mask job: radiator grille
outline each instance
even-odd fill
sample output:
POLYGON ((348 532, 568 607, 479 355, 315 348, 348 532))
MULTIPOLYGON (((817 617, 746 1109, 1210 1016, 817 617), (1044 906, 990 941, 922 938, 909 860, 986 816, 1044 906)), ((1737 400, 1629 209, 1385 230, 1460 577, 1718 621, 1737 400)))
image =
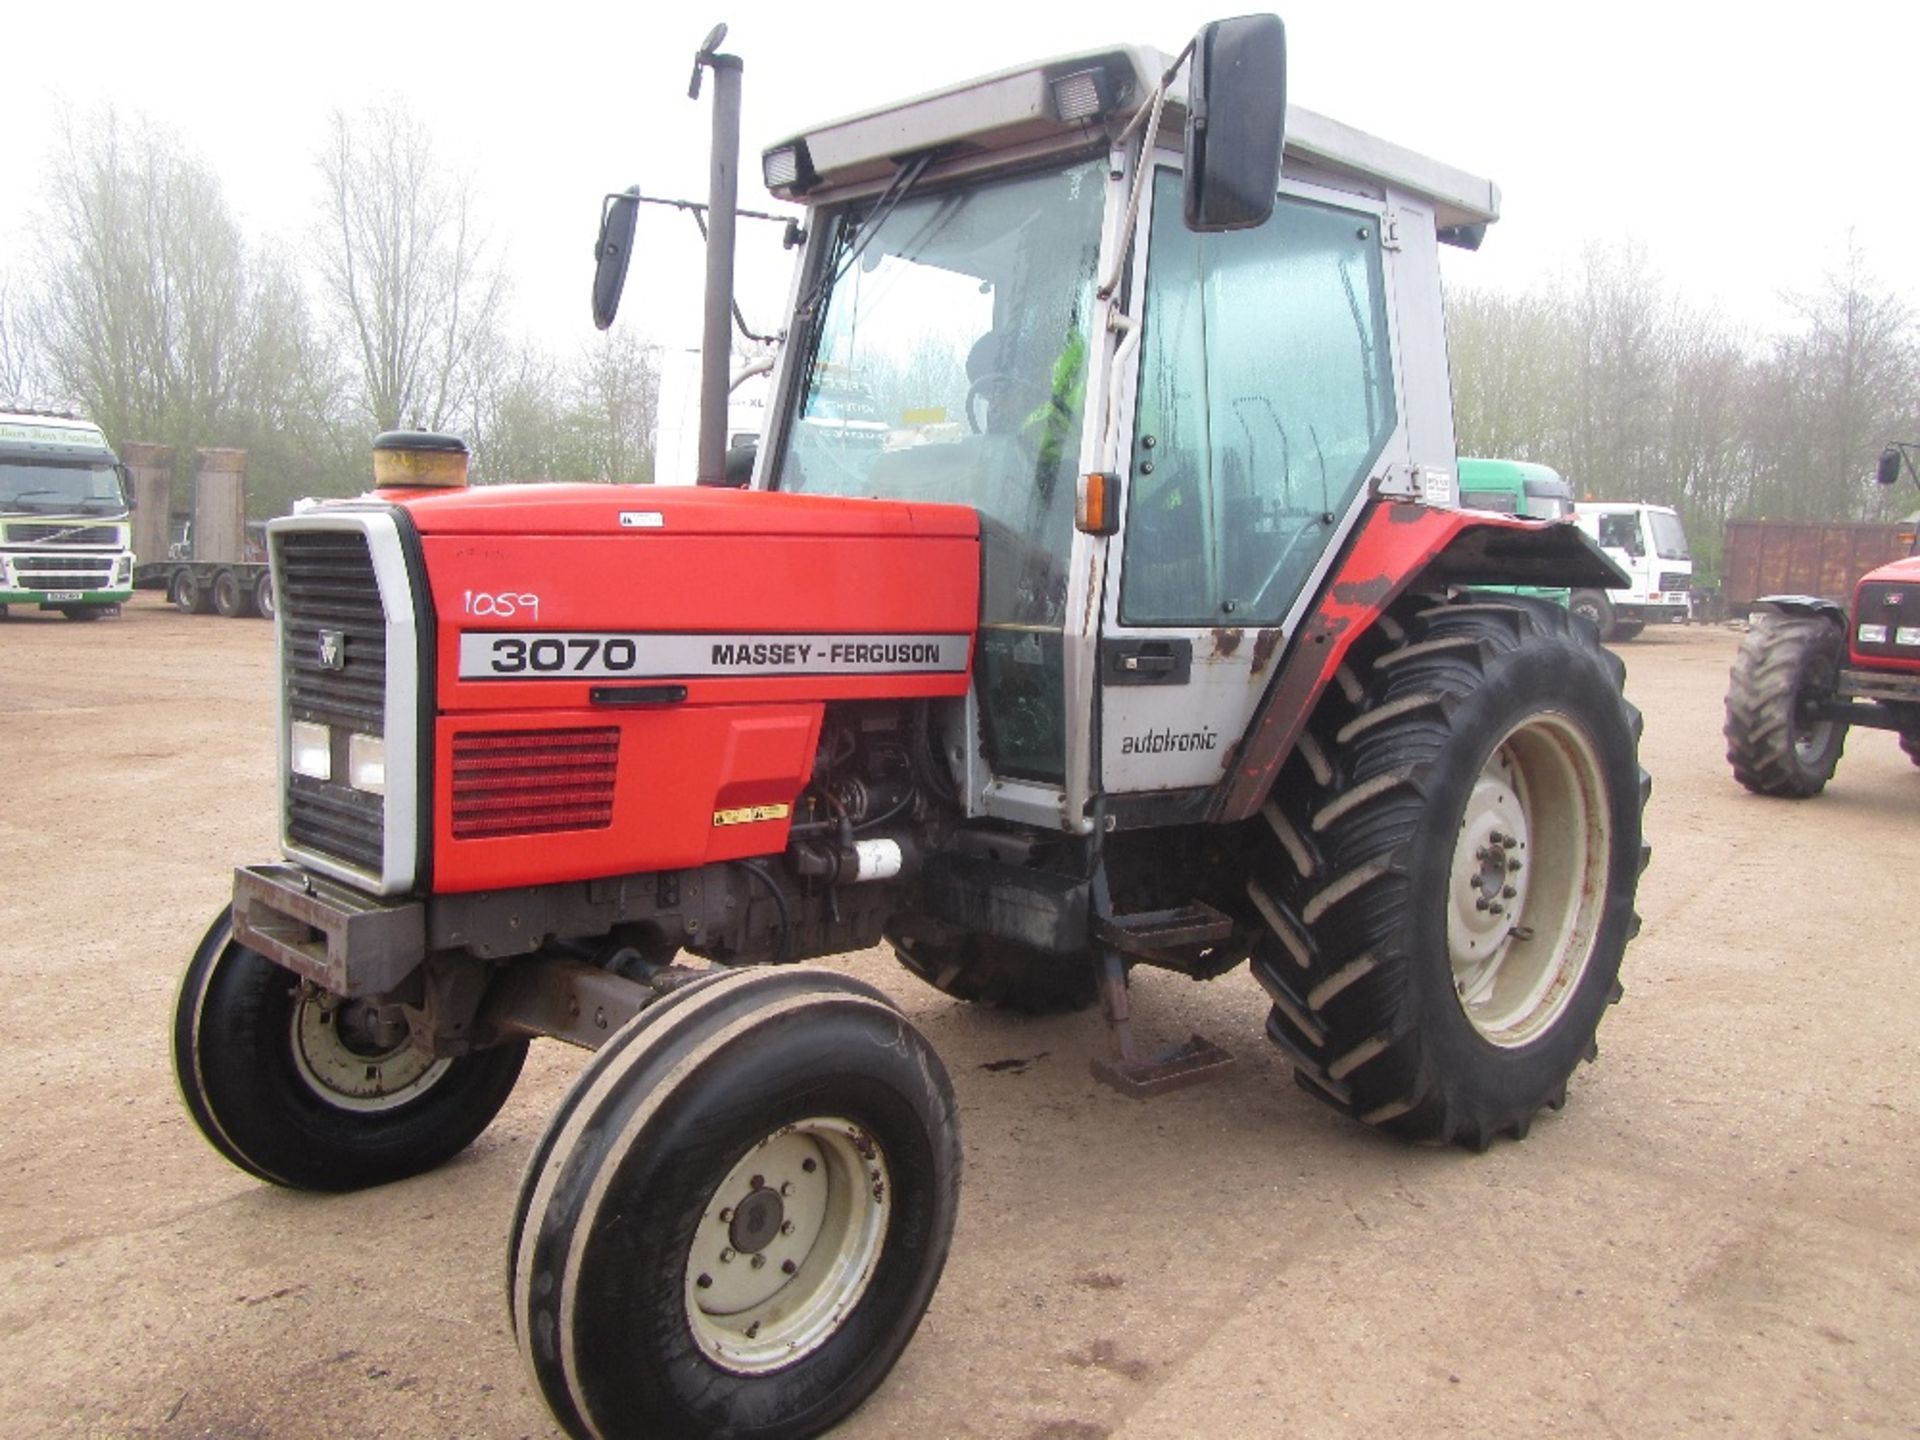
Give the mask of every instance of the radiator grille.
POLYGON ((114 560, 110 558, 96 558, 77 555, 33 555, 15 557, 13 564, 16 578, 21 588, 39 590, 61 590, 103 588, 111 583, 114 560))
POLYGON ((600 829, 611 826, 620 733, 616 727, 459 733, 452 740, 452 836, 457 840, 600 829))
POLYGON ((19 544, 55 542, 65 545, 119 547, 120 533, 115 526, 76 526, 71 524, 36 522, 21 523, 17 522, 4 527, 7 542, 19 544))
POLYGON ((1899 629, 1920 628, 1920 583, 1876 581, 1861 585, 1858 593, 1854 621, 1854 649, 1862 655, 1914 659, 1920 652, 1911 646, 1901 646, 1896 643, 1899 629), (1858 639, 1858 627, 1863 624, 1878 624, 1885 627, 1887 640, 1880 643, 1865 643, 1858 639))
MULTIPOLYGON (((274 536, 281 572, 278 596, 283 642, 280 660, 289 719, 321 723, 333 729, 334 776, 345 776, 349 734, 385 735, 386 661, 385 618, 366 535, 358 530, 297 530, 274 536)), ((378 875, 383 869, 385 812, 383 797, 355 790, 338 780, 322 781, 287 775, 287 840, 378 875)))
POLYGON ((1691 585, 1691 574, 1684 572, 1662 572, 1659 576, 1659 589, 1663 592, 1689 591, 1691 585))

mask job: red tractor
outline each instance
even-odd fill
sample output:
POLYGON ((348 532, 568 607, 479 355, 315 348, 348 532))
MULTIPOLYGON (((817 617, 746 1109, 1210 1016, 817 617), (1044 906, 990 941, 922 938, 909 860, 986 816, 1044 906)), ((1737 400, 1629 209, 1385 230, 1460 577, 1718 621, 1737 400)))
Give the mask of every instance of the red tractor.
MULTIPOLYGON (((1128 1027, 1128 971, 1146 965, 1209 981, 1247 966, 1272 1001, 1266 1029, 1316 1100, 1411 1140, 1483 1148, 1560 1105, 1618 985, 1642 863, 1643 774, 1620 664, 1558 606, 1471 586, 1619 586, 1621 573, 1579 530, 1458 509, 1437 247, 1478 244, 1499 203, 1492 184, 1285 104, 1280 22, 1257 16, 1208 25, 1179 58, 1119 47, 1029 66, 805 132, 763 156, 769 189, 806 207, 791 313, 748 489, 725 488, 724 371, 707 374, 701 473, 715 488, 464 487, 464 445, 407 433, 376 442, 376 492, 272 524, 279 644, 282 862, 247 866, 186 971, 173 1042, 186 1105, 218 1151, 269 1183, 343 1191, 425 1171, 469 1144, 506 1100, 533 1035, 595 1051, 531 1157, 510 1237, 511 1314, 537 1386, 570 1435, 815 1434, 846 1415, 883 1380, 931 1300, 956 1218, 960 1157, 953 1091, 937 1055, 881 991, 802 961, 887 941, 910 972, 957 999, 1030 1012, 1101 1007, 1112 1041, 1098 1074, 1133 1096, 1204 1077, 1229 1058, 1207 1040, 1143 1055, 1128 1027)), ((718 76, 707 361, 725 360, 733 205, 728 139, 740 65, 713 38, 697 62, 718 76)), ((595 311, 610 322, 632 232, 632 195, 604 211, 595 311)))
MULTIPOLYGON (((1815 596, 1783 595, 1760 598, 1731 672, 1724 731, 1735 779, 1754 793, 1785 798, 1808 798, 1820 793, 1835 772, 1851 726, 1896 731, 1904 754, 1920 766, 1920 553, 1873 569, 1855 584, 1851 616, 1832 600, 1815 596)), ((1920 483, 1911 455, 1919 446, 1897 442, 1882 452, 1876 478, 1883 487, 1897 483, 1902 466, 1920 483)))

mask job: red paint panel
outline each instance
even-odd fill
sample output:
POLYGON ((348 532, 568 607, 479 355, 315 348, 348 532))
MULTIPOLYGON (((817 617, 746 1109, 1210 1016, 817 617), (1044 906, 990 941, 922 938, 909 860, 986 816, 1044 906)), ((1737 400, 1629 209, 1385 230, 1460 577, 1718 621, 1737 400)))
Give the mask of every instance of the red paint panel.
POLYGON ((381 491, 381 498, 406 506, 422 536, 623 535, 642 540, 663 535, 870 537, 875 536, 977 538, 978 516, 966 506, 753 491, 662 486, 552 485, 542 484, 451 490, 381 491), (623 522, 622 515, 657 517, 623 522))
MULTIPOLYGON (((608 535, 428 536, 423 542, 438 621, 437 701, 440 711, 585 706, 589 687, 605 680, 459 680, 459 633, 548 631, 660 633, 974 634, 979 612, 979 548, 974 537, 679 535, 655 530, 608 535)), ((693 678, 686 681, 690 704, 962 695, 967 687, 966 673, 933 675, 693 678)))
POLYGON ((792 805, 810 774, 824 707, 815 705, 688 706, 624 715, 601 710, 561 709, 441 716, 436 723, 435 776, 453 776, 455 737, 576 727, 593 733, 614 725, 619 731, 611 820, 602 827, 527 836, 455 839, 453 786, 443 780, 434 787, 434 892, 466 892, 688 867, 715 861, 777 854, 786 846, 788 819, 716 826, 715 811, 763 805, 792 805))
POLYGON ((1895 560, 1869 572, 1857 583, 1849 610, 1848 641, 1850 665, 1866 669, 1920 674, 1920 658, 1912 659, 1880 653, 1865 655, 1859 653, 1857 631, 1852 617, 1859 615, 1859 589, 1869 583, 1896 583, 1913 586, 1908 603, 1914 610, 1914 624, 1920 624, 1920 556, 1895 560))
POLYGON ((1366 518, 1315 607, 1301 625, 1273 687, 1259 709, 1239 753, 1216 819, 1232 822, 1256 813, 1313 707, 1352 646, 1390 604, 1463 530, 1482 527, 1534 529, 1538 524, 1484 514, 1398 503, 1377 505, 1366 518))

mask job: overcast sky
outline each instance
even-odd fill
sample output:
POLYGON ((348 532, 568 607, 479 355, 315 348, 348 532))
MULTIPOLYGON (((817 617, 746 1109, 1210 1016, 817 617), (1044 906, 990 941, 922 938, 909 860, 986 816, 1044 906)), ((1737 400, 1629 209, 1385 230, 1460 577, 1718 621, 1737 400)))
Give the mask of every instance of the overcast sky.
MULTIPOLYGON (((685 97, 692 54, 713 20, 729 22, 727 49, 745 59, 742 204, 769 207, 757 178, 760 148, 809 124, 1025 60, 1121 41, 1178 49, 1199 22, 1227 8, 1194 0, 1117 0, 1106 5, 837 3, 714 0, 708 8, 563 0, 512 6, 351 0, 323 6, 57 4, 26 0, 8 8, 0 117, 0 276, 23 277, 31 259, 31 219, 59 157, 59 113, 85 115, 108 101, 161 122, 215 167, 249 234, 265 244, 310 246, 318 153, 328 113, 401 93, 437 134, 448 163, 472 175, 513 282, 513 319, 521 330, 562 352, 589 338, 590 249, 601 193, 638 182, 645 193, 705 199, 708 108, 685 97)), ((1449 260, 1449 280, 1519 290, 1571 261, 1590 238, 1636 237, 1684 294, 1762 328, 1782 322, 1781 291, 1813 287, 1842 251, 1850 228, 1882 279, 1920 300, 1911 58, 1920 39, 1920 6, 1835 0, 1813 8, 1632 0, 1596 5, 1309 0, 1286 6, 1291 100, 1497 181, 1505 210, 1480 253, 1449 260)), ((684 215, 647 211, 621 320, 668 344, 698 343, 699 238, 684 215)), ((774 227, 742 223, 748 319, 775 325, 788 269, 774 227)))

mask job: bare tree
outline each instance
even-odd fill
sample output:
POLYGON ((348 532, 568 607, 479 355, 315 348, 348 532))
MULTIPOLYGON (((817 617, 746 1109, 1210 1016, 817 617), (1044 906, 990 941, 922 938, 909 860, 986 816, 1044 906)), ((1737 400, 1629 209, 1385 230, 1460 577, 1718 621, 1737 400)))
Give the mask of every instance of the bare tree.
POLYGON ((654 442, 658 411, 659 373, 657 350, 627 330, 609 333, 585 346, 576 365, 572 389, 577 428, 585 441, 585 459, 591 476, 614 482, 650 482, 654 477, 654 442))
POLYGON ((435 429, 449 425, 472 398, 476 363, 495 327, 505 290, 504 274, 489 254, 468 183, 442 171, 426 127, 398 106, 386 106, 352 117, 336 110, 327 147, 319 159, 326 230, 319 257, 321 279, 338 337, 357 369, 356 399, 366 421, 378 431, 413 424, 435 429))
POLYGON ((38 349, 29 331, 27 313, 11 280, 0 275, 0 404, 33 405, 45 402, 43 372, 38 349))

